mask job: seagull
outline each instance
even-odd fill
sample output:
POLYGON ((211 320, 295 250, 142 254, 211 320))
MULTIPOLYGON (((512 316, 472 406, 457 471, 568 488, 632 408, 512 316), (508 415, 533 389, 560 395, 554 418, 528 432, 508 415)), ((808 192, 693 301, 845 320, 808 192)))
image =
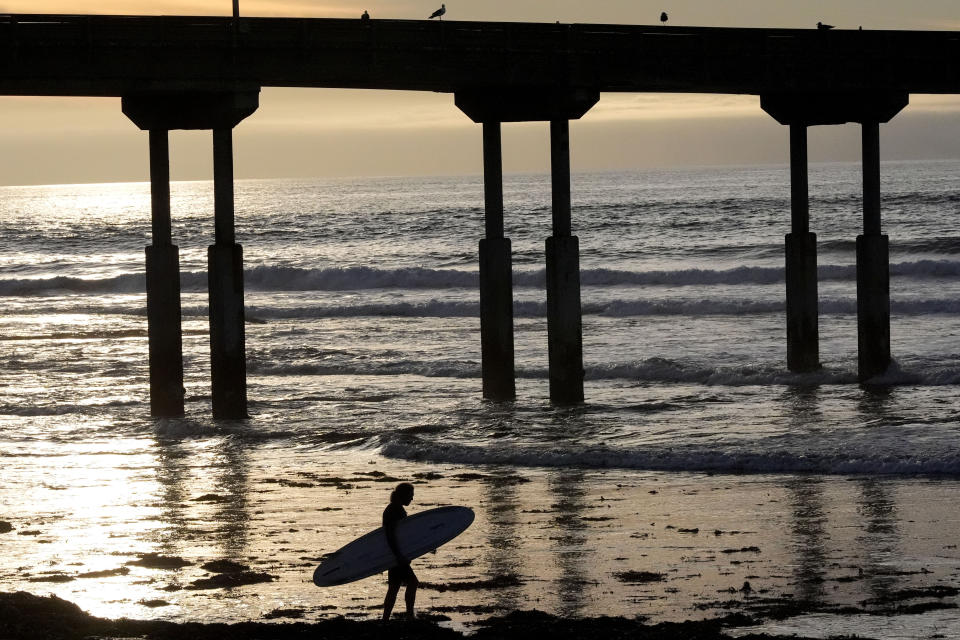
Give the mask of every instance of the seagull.
POLYGON ((431 19, 437 17, 442 21, 442 16, 446 13, 445 4, 442 4, 440 8, 435 11, 430 15, 428 19, 431 19))
POLYGON ((666 23, 668 19, 668 16, 666 12, 662 12, 660 16, 660 20, 662 23, 666 23))
POLYGON ((829 30, 834 28, 834 26, 833 25, 825 24, 821 22, 817 22, 817 28, 820 30, 829 30))

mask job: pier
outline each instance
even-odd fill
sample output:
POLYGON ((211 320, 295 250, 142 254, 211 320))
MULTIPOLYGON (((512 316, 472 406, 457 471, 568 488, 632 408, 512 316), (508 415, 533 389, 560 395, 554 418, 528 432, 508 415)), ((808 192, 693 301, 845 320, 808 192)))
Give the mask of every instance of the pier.
POLYGON ((108 96, 121 98, 121 112, 148 134, 152 201, 152 237, 146 255, 151 411, 154 416, 183 415, 183 371, 178 248, 171 234, 168 131, 179 129, 210 130, 214 161, 215 233, 208 255, 213 414, 218 418, 245 418, 247 413, 243 272, 243 250, 234 229, 233 129, 257 109, 262 87, 310 87, 428 91, 452 94, 452 105, 482 127, 485 233, 479 244, 483 397, 501 402, 515 398, 511 242, 504 234, 501 123, 539 120, 550 128, 553 226, 545 240, 550 399, 560 405, 584 401, 578 236, 571 198, 569 121, 579 119, 608 92, 757 94, 762 109, 785 127, 790 141, 791 205, 789 230, 785 235, 786 301, 786 363, 789 370, 802 373, 819 368, 816 232, 808 208, 807 128, 859 122, 863 141, 863 233, 857 237, 858 377, 867 384, 890 366, 889 241, 881 226, 880 128, 908 104, 910 94, 960 94, 960 32, 747 29, 614 25, 336 19, 50 15, 0 15, 0 96, 108 96))

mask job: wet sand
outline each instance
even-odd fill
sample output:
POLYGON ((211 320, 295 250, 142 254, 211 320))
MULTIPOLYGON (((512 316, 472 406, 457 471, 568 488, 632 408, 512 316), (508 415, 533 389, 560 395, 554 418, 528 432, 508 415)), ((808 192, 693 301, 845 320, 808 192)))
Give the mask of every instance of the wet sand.
MULTIPOLYGON (((80 638, 119 638, 140 637, 177 640, 187 637, 197 640, 229 638, 325 638, 329 640, 354 640, 385 637, 397 638, 448 639, 463 638, 464 634, 439 626, 429 619, 393 620, 388 623, 354 621, 342 618, 315 623, 265 623, 251 622, 230 624, 174 623, 164 621, 108 620, 90 616, 73 604, 53 596, 45 597, 20 592, 9 594, 0 592, 0 637, 12 639, 42 638, 52 640, 80 638)), ((641 621, 622 618, 564 619, 536 611, 526 611, 488 619, 468 636, 479 640, 540 637, 563 638, 648 638, 656 640, 728 638, 720 631, 725 627, 741 627, 752 623, 745 616, 730 616, 721 620, 647 625, 641 621)), ((750 634, 749 638, 774 638, 764 634, 750 634)))
MULTIPOLYGON (((559 637, 630 636, 657 628, 663 637, 718 637, 720 626, 746 634, 779 629, 816 638, 875 619, 903 627, 903 634, 875 636, 909 638, 913 622, 956 623, 960 575, 955 480, 713 475, 597 470, 481 468, 394 461, 371 454, 365 458, 328 456, 297 471, 233 464, 219 477, 188 481, 172 466, 163 500, 133 504, 91 527, 64 503, 34 501, 35 513, 0 513, 9 528, 0 538, 0 585, 7 608, 15 591, 58 596, 97 617, 88 636, 183 635, 174 625, 190 625, 190 635, 282 637, 321 632, 324 637, 375 637, 385 586, 383 575, 325 590, 313 587, 309 575, 323 556, 377 525, 392 486, 401 480, 415 483, 417 494, 408 512, 449 504, 470 505, 478 515, 473 526, 457 539, 412 564, 423 584, 416 603, 420 620, 403 628, 416 637, 512 637, 551 627, 559 637), (135 619, 110 631, 108 619, 135 619), (251 625, 227 630, 217 624, 251 625), (576 628, 586 635, 561 635, 576 628)), ((51 617, 38 612, 45 601, 21 601, 22 619, 49 626, 51 617)), ((9 626, 0 637, 40 637, 9 626)), ((39 634, 57 638, 53 628, 39 634)))

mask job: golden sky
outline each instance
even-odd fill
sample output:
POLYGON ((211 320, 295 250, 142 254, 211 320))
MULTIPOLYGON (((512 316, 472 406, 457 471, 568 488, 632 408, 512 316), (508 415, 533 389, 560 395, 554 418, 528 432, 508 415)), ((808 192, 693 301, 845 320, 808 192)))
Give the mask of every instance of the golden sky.
MULTIPOLYGON (((315 176, 480 173, 480 129, 455 108, 451 94, 307 89, 264 89, 258 111, 234 130, 237 177, 308 177, 315 176)), ((571 127, 573 170, 589 170, 721 163, 742 164, 787 162, 786 130, 760 111, 757 97, 674 94, 604 94, 599 104, 571 127)), ((960 30, 960 0, 649 0, 446 0, 447 19, 655 24, 664 10, 674 25, 812 28, 819 20, 842 28, 960 30)), ((0 185, 147 179, 146 136, 122 115, 118 99, 0 97, 4 126, 0 133, 0 185)), ((911 106, 882 129, 882 152, 887 159, 960 157, 960 99, 955 96, 911 96, 911 106)), ((240 0, 242 16, 357 17, 366 9, 375 18, 422 19, 439 6, 441 0, 240 0)), ((0 13, 78 13, 168 15, 230 15, 232 0, 0 0, 0 13)), ((544 123, 504 125, 504 167, 506 171, 542 171, 548 168, 548 126, 544 123)), ((210 135, 206 132, 174 132, 171 139, 171 169, 174 179, 207 179, 211 173, 210 135)), ((859 129, 854 125, 810 129, 811 160, 857 160, 859 129)))

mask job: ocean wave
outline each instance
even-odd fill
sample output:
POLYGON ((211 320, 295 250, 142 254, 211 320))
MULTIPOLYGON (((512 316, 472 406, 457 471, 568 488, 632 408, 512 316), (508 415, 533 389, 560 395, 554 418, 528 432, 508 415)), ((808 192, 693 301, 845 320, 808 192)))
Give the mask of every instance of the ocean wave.
POLYGON ((6 404, 0 405, 0 416, 35 417, 43 417, 60 416, 76 414, 85 415, 96 415, 113 409, 141 405, 141 401, 133 400, 112 400, 107 402, 88 404, 74 404, 66 403, 51 405, 38 405, 32 406, 26 405, 6 404))
MULTIPOLYGON (((721 366, 684 362, 657 357, 635 362, 610 364, 586 364, 585 381, 628 380, 642 383, 690 384, 713 386, 809 386, 858 384, 856 369, 824 368, 816 372, 796 373, 788 371, 783 363, 764 363, 735 366, 721 366)), ((287 361, 258 357, 248 362, 248 370, 252 375, 277 376, 370 375, 416 375, 426 377, 481 378, 480 360, 438 361, 398 359, 377 361, 345 359, 333 362, 287 361)), ((908 385, 941 386, 960 384, 960 368, 937 362, 903 367, 894 361, 885 374, 873 381, 877 384, 896 386, 908 385)), ((546 367, 518 367, 514 375, 520 379, 547 379, 550 373, 546 367)))
MULTIPOLYGON (((680 298, 667 300, 619 299, 600 302, 582 302, 581 307, 582 314, 609 317, 662 316, 738 316, 776 314, 784 312, 785 302, 780 300, 704 298, 686 299, 680 298)), ((394 317, 475 318, 480 316, 479 302, 430 300, 421 302, 381 303, 345 305, 315 305, 283 308, 252 306, 247 308, 247 316, 265 320, 302 318, 309 319, 359 317, 394 317)), ((905 316, 960 313, 960 299, 932 299, 890 300, 891 313, 905 316)), ((820 314, 852 315, 856 313, 856 300, 848 298, 826 298, 819 301, 820 314)), ((514 317, 546 317, 546 303, 518 300, 513 306, 514 317)))
MULTIPOLYGON (((377 289, 477 289, 479 281, 478 272, 453 269, 433 269, 417 267, 390 269, 363 267, 312 269, 271 266, 255 266, 244 270, 245 288, 254 291, 347 291, 377 289)), ((635 271, 599 268, 581 270, 580 278, 582 286, 665 286, 764 285, 783 282, 784 270, 780 267, 743 266, 727 269, 690 269, 635 271)), ((136 293, 145 291, 145 276, 140 273, 100 278, 61 277, 0 279, 0 296, 24 296, 49 294, 58 292, 91 294, 104 293, 136 293)), ((960 261, 942 260, 918 260, 890 264, 890 276, 917 278, 952 278, 960 276, 960 261)), ((856 267, 852 265, 821 265, 818 270, 820 280, 851 280, 856 278, 856 267)), ((543 269, 513 271, 514 285, 520 287, 545 288, 545 273, 543 269)), ((203 272, 182 272, 181 287, 184 291, 205 291, 207 284, 207 274, 203 272)))
MULTIPOLYGON (((339 318, 380 317, 415 318, 479 318, 480 306, 477 301, 431 299, 420 302, 380 302, 345 304, 319 304, 292 306, 246 305, 245 314, 248 323, 264 323, 274 320, 315 320, 339 318)), ((784 299, 716 298, 698 298, 646 299, 618 299, 581 303, 581 311, 584 316, 597 316, 610 318, 668 316, 700 317, 715 316, 755 316, 785 313, 784 299)), ((146 316, 145 304, 78 304, 72 299, 68 307, 58 304, 30 306, 30 315, 69 314, 146 316)), ((942 314, 951 315, 960 314, 960 300, 953 298, 938 298, 894 300, 889 301, 891 313, 896 316, 912 316, 942 314)), ((44 339, 100 339, 125 335, 144 336, 144 328, 111 332, 94 332, 82 330, 39 336, 44 339)), ((818 308, 821 315, 855 315, 857 311, 856 300, 852 298, 820 298, 818 308)), ((547 313, 546 302, 515 301, 513 307, 514 318, 545 318, 547 313)), ((182 318, 206 318, 209 314, 207 305, 182 305, 181 313, 182 318)), ((0 336, 0 340, 37 340, 38 336, 26 335, 0 336)))
POLYGON ((421 439, 414 436, 404 435, 398 438, 386 438, 381 445, 382 455, 405 460, 447 464, 500 465, 528 467, 602 469, 611 468, 669 471, 745 474, 774 474, 791 473, 841 475, 960 475, 960 451, 951 450, 890 452, 858 450, 847 447, 822 451, 795 450, 713 449, 689 446, 616 449, 600 446, 575 447, 568 449, 543 443, 523 447, 513 443, 507 446, 494 444, 479 446, 421 439))

